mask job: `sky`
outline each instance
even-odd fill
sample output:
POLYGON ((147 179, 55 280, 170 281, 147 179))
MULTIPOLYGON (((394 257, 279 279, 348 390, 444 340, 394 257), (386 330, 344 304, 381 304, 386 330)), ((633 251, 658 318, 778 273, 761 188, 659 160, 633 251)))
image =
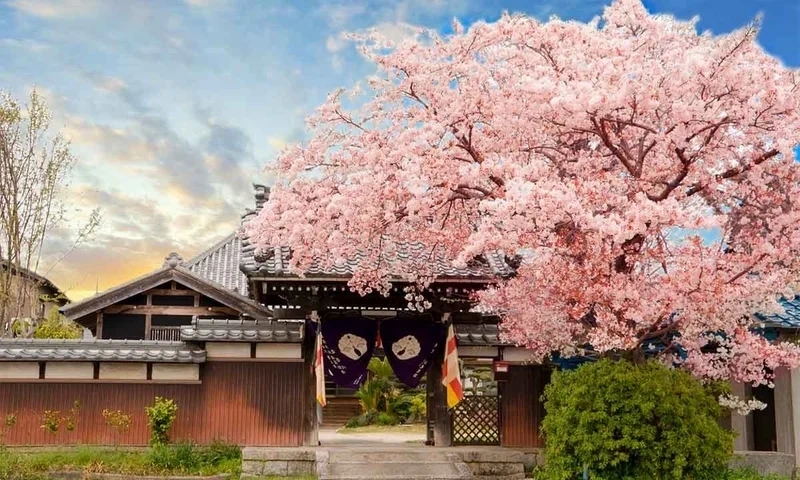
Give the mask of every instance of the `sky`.
MULTIPOLYGON (((0 88, 21 99, 34 87, 45 96, 53 114, 52 128, 69 138, 78 161, 66 190, 69 220, 51 236, 41 270, 75 301, 160 267, 165 256, 174 251, 188 259, 236 229, 244 209, 252 207, 252 182, 269 182, 262 170, 286 144, 303 139, 305 119, 334 88, 351 86, 373 72, 341 34, 375 28, 396 39, 404 36, 412 24, 447 32, 454 17, 467 25, 479 20, 494 21, 505 11, 526 13, 545 20, 552 15, 586 21, 600 14, 606 0, 33 0, 0 0, 0 88), (91 209, 100 206, 103 222, 88 240, 71 249, 73 237, 91 209)), ((652 13, 670 13, 682 19, 700 16, 699 29, 724 34, 764 14, 759 43, 789 66, 800 68, 800 0, 644 0, 652 13)))

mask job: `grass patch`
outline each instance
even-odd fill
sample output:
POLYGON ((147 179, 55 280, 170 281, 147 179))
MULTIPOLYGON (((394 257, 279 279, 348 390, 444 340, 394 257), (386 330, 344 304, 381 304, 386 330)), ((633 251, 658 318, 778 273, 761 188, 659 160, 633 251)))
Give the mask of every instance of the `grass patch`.
POLYGON ((790 477, 776 474, 762 475, 751 469, 735 469, 730 471, 728 477, 724 480, 790 480, 790 477))
MULTIPOLYGON (((747 468, 748 469, 731 469, 724 478, 719 480, 790 480, 790 477, 776 474, 762 475, 756 472, 755 470, 747 468)), ((526 472, 526 478, 537 480, 545 479, 541 471, 538 467, 530 472, 526 472)))
POLYGON ((69 450, 46 451, 22 453, 0 448, 0 480, 45 480, 49 472, 66 471, 77 471, 85 473, 107 473, 137 475, 211 475, 227 473, 238 479, 241 468, 241 451, 238 447, 219 443, 206 446, 199 446, 191 444, 180 444, 155 447, 151 449, 139 451, 131 451, 99 448, 95 447, 76 447, 69 450))
POLYGON ((410 434, 425 434, 426 430, 426 424, 412 424, 410 425, 383 426, 373 425, 358 427, 345 427, 338 430, 337 433, 348 434, 371 433, 387 433, 410 434))

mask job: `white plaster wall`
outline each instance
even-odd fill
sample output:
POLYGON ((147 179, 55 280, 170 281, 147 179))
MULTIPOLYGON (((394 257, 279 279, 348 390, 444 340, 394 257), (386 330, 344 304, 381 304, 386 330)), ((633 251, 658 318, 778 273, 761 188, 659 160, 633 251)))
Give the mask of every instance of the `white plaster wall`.
POLYGON ((498 347, 484 346, 464 346, 462 347, 458 347, 458 353, 459 357, 467 357, 490 358, 494 358, 498 356, 499 351, 498 347))
POLYGON ((133 380, 147 380, 147 365, 143 363, 110 363, 104 362, 100 364, 99 371, 99 379, 133 380))
POLYGON ((503 360, 510 362, 518 362, 523 363, 532 362, 532 355, 530 351, 524 348, 518 347, 507 347, 503 349, 503 360))
POLYGON ((85 362, 47 362, 45 368, 45 379, 93 379, 94 373, 94 367, 93 363, 85 362))
POLYGON ((256 358, 294 359, 302 359, 302 344, 288 344, 266 343, 260 343, 256 345, 256 358))
POLYGON ((39 364, 36 362, 2 362, 0 365, 0 379, 39 379, 39 364))
POLYGON ((195 381, 199 380, 199 364, 153 364, 151 379, 153 380, 168 381, 195 381))
POLYGON ((207 354, 207 358, 250 358, 250 352, 251 350, 250 343, 215 342, 207 342, 205 346, 207 354))

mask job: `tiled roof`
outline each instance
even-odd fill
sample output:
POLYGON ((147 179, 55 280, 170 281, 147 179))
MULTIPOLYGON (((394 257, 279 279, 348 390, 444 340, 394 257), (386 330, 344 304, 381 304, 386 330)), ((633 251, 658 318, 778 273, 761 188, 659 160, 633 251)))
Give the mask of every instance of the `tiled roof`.
POLYGON ((222 285, 214 281, 196 274, 185 267, 177 254, 171 254, 167 258, 163 267, 152 272, 78 302, 66 305, 60 309, 68 319, 75 320, 152 288, 171 280, 198 292, 242 313, 246 314, 256 319, 264 319, 272 317, 272 312, 262 305, 236 291, 229 290, 222 285))
POLYGON ((213 319, 197 319, 190 325, 181 327, 181 341, 230 341, 288 343, 298 343, 302 341, 304 324, 300 322, 246 320, 242 319, 229 320, 213 319))
POLYGON ((248 297, 248 279, 240 269, 242 245, 241 239, 238 233, 234 232, 223 239, 210 248, 191 259, 183 263, 183 267, 200 277, 213 281, 229 290, 234 291, 245 297, 248 297))
POLYGON ((786 299, 782 299, 781 302, 785 310, 783 313, 769 316, 757 315, 759 319, 760 319, 770 326, 774 326, 782 328, 800 328, 800 296, 797 296, 790 300, 786 299))
POLYGON ((471 346, 495 346, 508 345, 500 339, 498 324, 454 324, 455 335, 457 339, 458 345, 471 346))
MULTIPOLYGON (((454 267, 443 255, 435 255, 433 259, 429 259, 430 253, 422 243, 398 242, 395 247, 399 261, 418 261, 426 263, 433 262, 433 269, 436 277, 479 280, 507 276, 514 271, 506 261, 505 256, 499 252, 484 254, 481 259, 463 268, 454 267)), ((289 267, 291 249, 287 246, 274 248, 269 251, 260 251, 247 237, 241 240, 241 268, 247 275, 273 277, 292 276, 289 267)), ((320 276, 343 277, 350 276, 364 257, 360 256, 340 265, 326 266, 316 263, 305 273, 309 276, 320 276)), ((268 199, 269 188, 256 184, 256 209, 248 211, 243 217, 243 224, 255 218, 268 199)))
POLYGON ((0 339, 0 361, 28 360, 43 361, 59 360, 64 361, 100 361, 178 363, 203 363, 207 355, 205 351, 181 342, 147 341, 113 340, 52 340, 30 339, 0 339))

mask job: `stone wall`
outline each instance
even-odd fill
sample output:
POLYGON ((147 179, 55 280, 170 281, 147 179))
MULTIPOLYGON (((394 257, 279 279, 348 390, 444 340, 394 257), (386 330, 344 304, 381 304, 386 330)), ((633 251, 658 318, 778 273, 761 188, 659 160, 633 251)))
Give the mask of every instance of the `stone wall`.
POLYGON ((736 451, 730 467, 737 468, 752 468, 762 475, 773 474, 777 474, 787 476, 791 476, 795 468, 795 456, 791 454, 776 452, 736 451))
POLYGON ((309 448, 244 448, 242 452, 242 478, 252 478, 278 476, 291 477, 316 476, 317 450, 309 448))

